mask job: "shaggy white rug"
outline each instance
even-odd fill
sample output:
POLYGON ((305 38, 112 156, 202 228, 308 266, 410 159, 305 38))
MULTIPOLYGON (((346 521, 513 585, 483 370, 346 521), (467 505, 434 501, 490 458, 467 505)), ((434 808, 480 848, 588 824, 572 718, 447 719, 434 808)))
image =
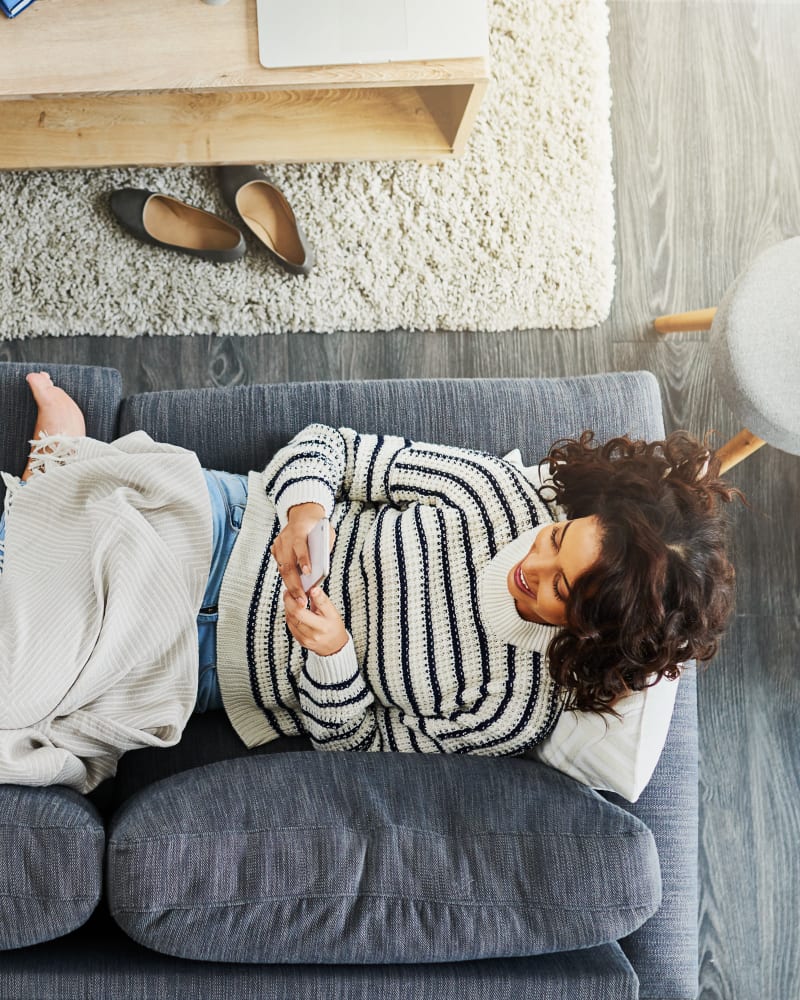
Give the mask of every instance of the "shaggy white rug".
POLYGON ((402 162, 263 166, 265 173, 285 192, 317 252, 317 266, 307 278, 279 271, 248 234, 248 255, 233 265, 217 265, 139 243, 120 229, 107 208, 107 192, 128 185, 167 193, 230 218, 216 186, 213 169, 196 167, 0 172, 0 340, 41 335, 256 334, 292 331, 483 330, 592 327, 608 317, 614 286, 614 223, 607 7, 604 0, 489 0, 492 79, 464 157, 436 165, 402 162))

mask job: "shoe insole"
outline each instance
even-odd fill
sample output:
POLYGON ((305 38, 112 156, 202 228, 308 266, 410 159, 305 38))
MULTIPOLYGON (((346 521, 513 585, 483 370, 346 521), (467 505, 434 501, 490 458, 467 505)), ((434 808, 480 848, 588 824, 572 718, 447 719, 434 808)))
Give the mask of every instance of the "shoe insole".
POLYGON ((150 197, 146 204, 143 216, 144 226, 149 235, 165 243, 190 249, 203 250, 226 250, 235 248, 239 241, 239 233, 235 228, 210 214, 165 196, 150 197))
POLYGON ((243 186, 236 195, 236 202, 238 211, 256 235, 271 249, 281 257, 294 264, 301 265, 306 255, 299 237, 296 224, 287 205, 278 192, 260 181, 254 181, 243 186))

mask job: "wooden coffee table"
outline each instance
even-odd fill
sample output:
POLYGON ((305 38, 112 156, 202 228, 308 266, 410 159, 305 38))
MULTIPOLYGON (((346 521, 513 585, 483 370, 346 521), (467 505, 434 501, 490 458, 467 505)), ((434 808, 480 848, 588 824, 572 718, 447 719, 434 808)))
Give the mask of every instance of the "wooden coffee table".
POLYGON ((27 168, 412 159, 439 160, 462 153, 489 79, 487 58, 404 63, 269 70, 259 64, 255 0, 232 0, 220 7, 193 0, 39 0, 15 19, 0 18, 0 168, 27 168))

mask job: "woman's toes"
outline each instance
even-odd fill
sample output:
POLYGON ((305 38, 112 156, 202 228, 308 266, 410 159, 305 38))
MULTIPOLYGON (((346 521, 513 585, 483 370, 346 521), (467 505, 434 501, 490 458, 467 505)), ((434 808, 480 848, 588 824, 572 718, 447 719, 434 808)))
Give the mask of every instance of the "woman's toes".
POLYGON ((83 414, 77 403, 62 389, 54 385, 48 373, 40 372, 29 373, 26 377, 38 410, 33 438, 38 439, 41 434, 67 434, 82 437, 85 433, 85 422, 83 414))
POLYGON ((47 393, 53 386, 52 380, 48 372, 33 372, 27 374, 26 379, 37 403, 40 401, 39 397, 47 393))

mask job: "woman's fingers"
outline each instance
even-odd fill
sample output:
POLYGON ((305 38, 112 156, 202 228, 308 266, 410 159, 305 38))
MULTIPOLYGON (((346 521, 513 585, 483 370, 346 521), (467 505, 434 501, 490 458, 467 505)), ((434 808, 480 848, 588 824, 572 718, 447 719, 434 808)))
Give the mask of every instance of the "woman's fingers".
POLYGON ((286 617, 289 624, 304 632, 318 634, 327 630, 329 621, 337 621, 340 616, 333 603, 320 587, 312 589, 310 606, 305 597, 302 605, 291 596, 288 591, 284 591, 284 601, 286 617))
POLYGON ((341 650, 348 642, 348 634, 341 616, 335 605, 320 587, 314 587, 311 592, 311 608, 300 606, 288 592, 284 592, 284 598, 287 626, 293 637, 306 648, 326 657, 341 650))
POLYGON ((295 599, 305 601, 305 596, 302 586, 300 575, 299 560, 296 550, 279 535, 270 551, 277 564, 278 571, 287 589, 295 599))
POLYGON ((319 586, 314 586, 309 593, 311 610, 323 618, 338 618, 339 614, 333 603, 323 589, 319 586))
POLYGON ((295 544, 294 552, 295 558, 295 563, 300 572, 304 574, 310 573, 310 557, 306 540, 299 544, 295 544))
POLYGON ((289 565, 284 565, 282 569, 279 569, 285 586, 293 598, 298 602, 306 603, 305 593, 303 589, 300 574, 297 565, 293 563, 289 565))
POLYGON ((310 628, 314 623, 314 618, 313 613, 307 609, 305 596, 302 604, 286 590, 283 594, 286 618, 289 625, 295 628, 310 628))

